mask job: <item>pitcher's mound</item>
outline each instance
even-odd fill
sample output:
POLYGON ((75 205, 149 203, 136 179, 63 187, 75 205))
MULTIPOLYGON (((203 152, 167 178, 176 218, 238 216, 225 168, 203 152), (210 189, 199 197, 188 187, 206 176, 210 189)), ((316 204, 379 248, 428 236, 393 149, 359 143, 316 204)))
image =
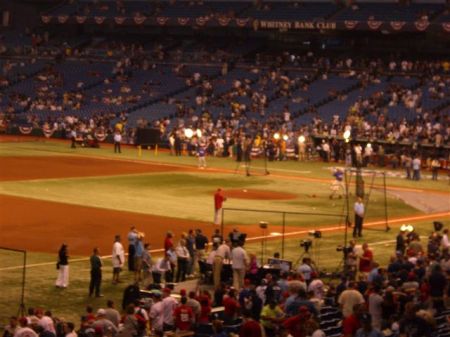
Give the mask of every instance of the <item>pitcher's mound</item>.
POLYGON ((232 189, 228 190, 224 190, 224 195, 228 198, 248 199, 259 200, 285 200, 294 199, 297 197, 295 194, 279 192, 269 191, 264 190, 244 189, 232 189))

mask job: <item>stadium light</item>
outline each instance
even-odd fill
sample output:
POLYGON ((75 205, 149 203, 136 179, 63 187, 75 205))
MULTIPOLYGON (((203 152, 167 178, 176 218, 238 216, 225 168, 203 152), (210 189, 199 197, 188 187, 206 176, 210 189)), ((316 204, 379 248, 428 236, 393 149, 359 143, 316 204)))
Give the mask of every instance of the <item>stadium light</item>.
POLYGON ((372 147, 371 143, 367 143, 367 147, 370 148, 372 147))
POLYGON ((275 140, 279 140, 280 139, 280 135, 277 131, 273 136, 273 137, 275 140))
POLYGON ((414 231, 414 227, 410 224, 406 225, 407 224, 403 224, 400 229, 401 231, 410 232, 414 231))
POLYGON ((197 129, 196 132, 197 137, 200 138, 202 137, 202 131, 199 129, 197 129))
POLYGON ((305 137, 302 135, 298 137, 298 142, 302 144, 305 142, 305 137))
POLYGON ((289 136, 285 134, 284 136, 283 134, 283 140, 286 141, 287 141, 289 137, 287 137, 289 136))
POLYGON ((344 138, 347 142, 348 140, 349 139, 351 135, 350 130, 346 130, 343 135, 344 138))
POLYGON ((190 139, 193 137, 194 133, 192 129, 188 128, 184 130, 184 133, 187 138, 190 139))

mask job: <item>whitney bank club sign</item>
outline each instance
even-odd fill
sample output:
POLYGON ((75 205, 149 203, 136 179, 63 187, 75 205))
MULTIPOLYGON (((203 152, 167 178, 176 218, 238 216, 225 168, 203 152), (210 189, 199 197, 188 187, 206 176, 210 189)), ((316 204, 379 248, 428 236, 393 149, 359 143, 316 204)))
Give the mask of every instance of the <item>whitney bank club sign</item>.
POLYGON ((254 20, 253 25, 254 29, 269 29, 292 30, 297 30, 295 29, 302 30, 307 29, 313 30, 317 29, 322 30, 333 30, 337 29, 336 22, 326 22, 320 21, 322 22, 308 21, 280 21, 254 20))

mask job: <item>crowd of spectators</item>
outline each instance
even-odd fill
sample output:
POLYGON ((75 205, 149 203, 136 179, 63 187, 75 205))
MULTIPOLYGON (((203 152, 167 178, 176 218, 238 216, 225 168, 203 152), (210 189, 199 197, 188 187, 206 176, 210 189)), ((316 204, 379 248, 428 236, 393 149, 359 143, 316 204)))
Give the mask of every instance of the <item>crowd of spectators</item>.
MULTIPOLYGON (((132 227, 127 238, 134 251, 128 258, 128 267, 135 275, 135 282, 125 288, 121 308, 116 308, 113 300, 107 300, 106 307, 95 310, 89 304, 78 325, 64 320, 41 308, 29 308, 26 317, 12 317, 3 337, 39 337, 147 336, 151 334, 159 336, 172 332, 182 335, 215 336, 227 336, 235 334, 242 336, 331 336, 444 336, 448 334, 450 313, 448 309, 450 263, 448 230, 438 222, 426 243, 413 228, 401 228, 396 238, 395 249, 387 266, 381 266, 366 242, 360 246, 354 241, 338 250, 343 254, 344 268, 338 281, 318 270, 308 254, 296 265, 280 259, 278 254, 262 265, 257 255, 246 253, 245 236, 235 229, 224 239, 218 230, 209 240, 199 229, 182 235, 178 242, 171 231, 166 234, 163 257, 155 259, 149 253, 144 234, 132 227), (179 294, 174 294, 172 283, 176 274, 176 282, 183 282, 187 274, 197 275, 203 282, 202 286, 187 291, 181 286, 179 294)), ((113 250, 113 259, 124 252, 120 237, 116 237, 113 250)), ((103 266, 96 251, 90 261, 92 268, 103 266)), ((121 283, 116 273, 113 285, 121 283)), ((125 258, 118 258, 123 267, 125 258)))

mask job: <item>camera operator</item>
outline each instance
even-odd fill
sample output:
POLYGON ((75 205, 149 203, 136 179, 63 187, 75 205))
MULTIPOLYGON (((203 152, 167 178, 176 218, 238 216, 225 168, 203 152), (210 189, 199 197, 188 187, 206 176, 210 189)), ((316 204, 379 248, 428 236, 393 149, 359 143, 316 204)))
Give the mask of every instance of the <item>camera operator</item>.
POLYGON ((307 257, 304 257, 302 261, 302 264, 298 267, 297 271, 303 276, 303 278, 308 286, 311 281, 311 275, 314 271, 314 270, 311 258, 307 257))
POLYGON ((357 256, 355 248, 356 247, 356 243, 354 240, 350 240, 349 244, 347 247, 343 247, 342 249, 344 256, 345 264, 344 271, 350 280, 354 280, 356 276, 357 267, 357 256))

